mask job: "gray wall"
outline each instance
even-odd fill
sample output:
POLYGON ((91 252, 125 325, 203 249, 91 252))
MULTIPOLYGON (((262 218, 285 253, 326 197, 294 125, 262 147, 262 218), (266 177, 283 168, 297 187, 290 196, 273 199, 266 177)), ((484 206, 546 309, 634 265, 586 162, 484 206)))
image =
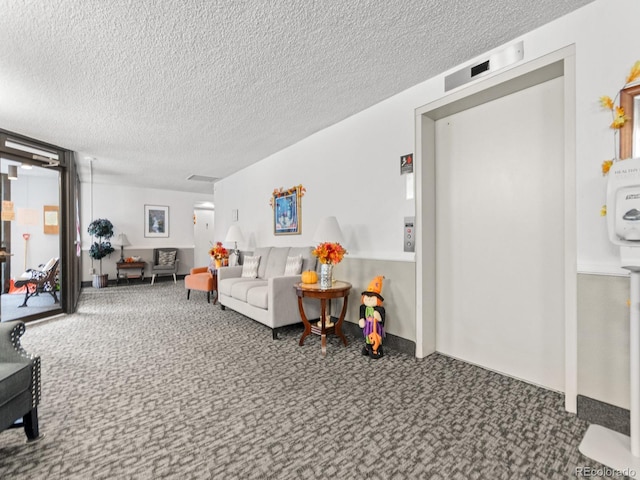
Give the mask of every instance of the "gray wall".
POLYGON ((629 409, 629 310, 627 303, 629 296, 629 278, 620 276, 585 274, 578 274, 578 394, 624 408, 629 409))
MULTIPOLYGON (((133 248, 125 247, 124 252, 124 257, 140 256, 142 261, 147 263, 145 270, 145 278, 151 278, 150 267, 153 260, 153 248, 133 248)), ((194 248, 178 248, 178 259, 180 260, 178 274, 188 274, 190 270, 194 265, 194 248)), ((102 259, 102 270, 103 274, 108 274, 110 280, 116 280, 116 263, 120 258, 120 247, 113 247, 117 249, 109 256, 102 259)), ((93 260, 89 257, 87 249, 82 251, 83 277, 82 282, 92 281, 91 266, 94 268, 96 273, 99 273, 99 261, 93 260)), ((172 246, 168 245, 163 249, 172 246)))
POLYGON ((381 294, 385 299, 384 304, 386 316, 385 327, 386 332, 414 342, 416 337, 415 330, 416 306, 415 291, 415 279, 416 271, 415 262, 351 258, 347 255, 341 263, 334 268, 334 277, 339 280, 349 281, 353 286, 349 299, 347 314, 345 320, 356 324, 359 319, 359 310, 361 293, 366 290, 369 284, 374 277, 381 275, 385 277, 381 294))

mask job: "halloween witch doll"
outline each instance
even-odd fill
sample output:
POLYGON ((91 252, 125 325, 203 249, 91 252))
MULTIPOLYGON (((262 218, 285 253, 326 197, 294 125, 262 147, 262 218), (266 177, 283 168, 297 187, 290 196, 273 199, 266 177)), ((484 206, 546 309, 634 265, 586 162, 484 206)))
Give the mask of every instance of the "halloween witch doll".
POLYGON ((385 317, 385 310, 383 306, 384 298, 380 295, 384 276, 376 276, 370 283, 366 291, 362 292, 359 325, 363 332, 365 341, 365 345, 362 350, 362 355, 367 355, 374 359, 377 359, 383 356, 382 340, 385 335, 384 329, 385 317))

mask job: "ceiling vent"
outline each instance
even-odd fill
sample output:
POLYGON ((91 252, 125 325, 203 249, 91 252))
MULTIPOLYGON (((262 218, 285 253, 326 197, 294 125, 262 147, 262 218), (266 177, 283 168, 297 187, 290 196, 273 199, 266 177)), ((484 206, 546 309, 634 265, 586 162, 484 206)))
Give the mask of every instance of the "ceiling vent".
POLYGON ((187 177, 187 181, 188 180, 213 183, 220 179, 218 177, 214 177, 201 175, 192 174, 187 177))

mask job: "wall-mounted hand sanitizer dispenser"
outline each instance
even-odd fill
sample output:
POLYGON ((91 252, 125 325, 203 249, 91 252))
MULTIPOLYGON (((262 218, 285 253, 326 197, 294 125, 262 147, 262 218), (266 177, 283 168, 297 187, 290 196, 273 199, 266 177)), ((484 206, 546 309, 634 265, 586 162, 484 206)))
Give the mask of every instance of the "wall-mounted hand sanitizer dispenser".
POLYGON ((614 163, 610 169, 607 190, 607 223, 610 242, 621 246, 621 258, 623 267, 640 267, 640 158, 635 158, 614 163))

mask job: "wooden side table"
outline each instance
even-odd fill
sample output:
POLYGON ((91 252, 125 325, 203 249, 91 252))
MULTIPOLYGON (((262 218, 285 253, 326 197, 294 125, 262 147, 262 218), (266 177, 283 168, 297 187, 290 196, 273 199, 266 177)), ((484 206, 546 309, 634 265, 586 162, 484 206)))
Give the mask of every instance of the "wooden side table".
POLYGON ((128 284, 130 278, 140 278, 142 283, 144 280, 144 273, 146 262, 142 261, 138 262, 117 262, 116 265, 117 270, 116 279, 116 284, 119 284, 121 278, 126 279, 128 284), (133 272, 133 274, 128 273, 128 272, 120 274, 120 270, 135 270, 139 268, 139 275, 138 272, 133 272))
POLYGON ((343 340, 345 347, 347 346, 347 340, 342 332, 341 327, 347 310, 348 296, 352 286, 349 282, 336 281, 331 288, 321 289, 319 283, 313 284, 306 284, 300 283, 294 286, 298 299, 298 305, 301 318, 304 324, 305 329, 298 344, 302 346, 306 337, 312 333, 321 336, 321 340, 322 356, 326 355, 326 336, 329 334, 334 334, 343 340), (320 319, 313 320, 313 324, 306 316, 303 306, 303 298, 315 298, 320 300, 321 304, 321 313, 320 319), (337 298, 343 298, 343 306, 339 317, 330 316, 330 301, 337 298), (327 302, 329 302, 329 310, 327 310, 327 302))
POLYGON ((217 302, 219 297, 218 284, 218 270, 219 269, 215 268, 208 267, 208 271, 212 276, 213 281, 212 288, 212 292, 216 291, 215 292, 215 296, 213 304, 215 305, 217 302))

